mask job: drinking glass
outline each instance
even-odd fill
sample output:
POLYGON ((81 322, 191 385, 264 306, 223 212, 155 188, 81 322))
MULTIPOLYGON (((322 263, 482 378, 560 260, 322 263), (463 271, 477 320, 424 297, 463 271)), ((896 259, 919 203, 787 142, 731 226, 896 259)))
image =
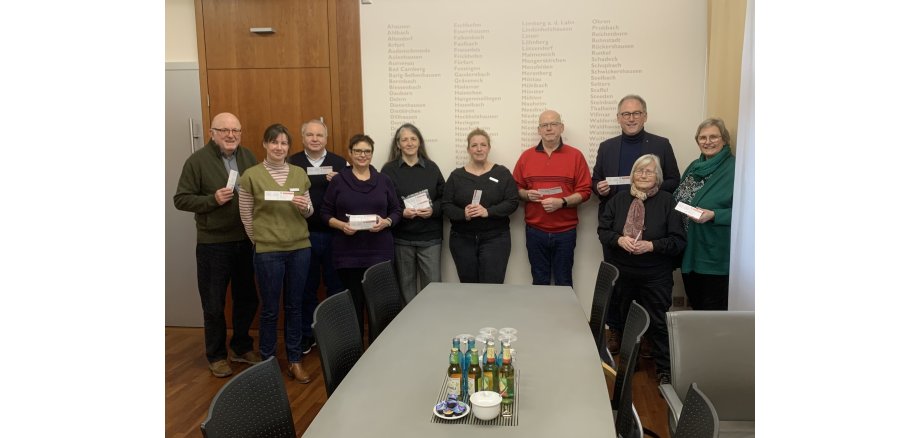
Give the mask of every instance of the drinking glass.
POLYGON ((468 339, 475 337, 471 334, 460 334, 455 336, 455 337, 459 339, 462 348, 466 348, 467 346, 468 339))

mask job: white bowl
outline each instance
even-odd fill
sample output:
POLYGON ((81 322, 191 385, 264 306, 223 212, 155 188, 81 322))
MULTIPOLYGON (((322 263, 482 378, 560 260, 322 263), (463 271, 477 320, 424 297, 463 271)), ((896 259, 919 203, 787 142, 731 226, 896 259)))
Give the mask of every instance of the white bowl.
POLYGON ((470 403, 472 406, 472 412, 474 416, 481 420, 486 421, 492 420, 498 416, 500 412, 500 404, 502 400, 501 396, 499 393, 492 391, 479 391, 470 396, 470 403))

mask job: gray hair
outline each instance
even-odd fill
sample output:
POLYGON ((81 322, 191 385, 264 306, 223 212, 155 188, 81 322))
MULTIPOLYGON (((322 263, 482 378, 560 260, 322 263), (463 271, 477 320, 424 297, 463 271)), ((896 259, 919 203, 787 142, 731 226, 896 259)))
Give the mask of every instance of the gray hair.
MULTIPOLYGON (((631 179, 635 174, 638 169, 647 165, 652 161, 655 165, 655 171, 657 180, 656 183, 656 187, 660 187, 663 181, 663 172, 660 164, 660 160, 657 155, 653 154, 647 154, 638 158, 633 165, 630 175, 631 179)), ((631 184, 634 186, 634 183, 631 184)))
POLYGON ((636 100, 641 104, 643 112, 647 112, 647 107, 646 102, 643 98, 638 95, 633 94, 629 94, 620 99, 617 108, 618 113, 623 103, 628 100, 636 100))
POLYGON ((726 145, 730 145, 731 143, 730 133, 726 128, 723 120, 719 118, 706 118, 698 127, 696 131, 696 135, 694 137, 694 142, 696 142, 702 129, 707 127, 714 126, 718 128, 723 140, 726 145))
POLYGON ((321 125, 324 129, 326 135, 328 138, 328 128, 324 122, 320 119, 312 119, 308 121, 303 123, 301 127, 301 132, 302 136, 305 135, 306 131, 308 125, 313 124, 317 124, 321 125))

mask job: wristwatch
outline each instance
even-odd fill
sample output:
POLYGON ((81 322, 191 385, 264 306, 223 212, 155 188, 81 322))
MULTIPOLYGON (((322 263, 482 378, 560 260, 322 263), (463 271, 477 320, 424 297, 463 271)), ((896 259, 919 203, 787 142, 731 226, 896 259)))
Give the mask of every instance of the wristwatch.
POLYGON ((568 203, 566 199, 563 196, 562 201, 562 208, 566 208, 568 207, 568 203))

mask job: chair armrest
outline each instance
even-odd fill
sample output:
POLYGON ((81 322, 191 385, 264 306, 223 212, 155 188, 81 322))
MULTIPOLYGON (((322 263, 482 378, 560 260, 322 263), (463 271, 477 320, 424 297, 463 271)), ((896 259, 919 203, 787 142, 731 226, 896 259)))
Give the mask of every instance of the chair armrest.
POLYGON ((683 404, 672 384, 663 384, 659 386, 659 390, 669 408, 669 413, 671 417, 672 424, 677 424, 679 418, 681 413, 683 404))

